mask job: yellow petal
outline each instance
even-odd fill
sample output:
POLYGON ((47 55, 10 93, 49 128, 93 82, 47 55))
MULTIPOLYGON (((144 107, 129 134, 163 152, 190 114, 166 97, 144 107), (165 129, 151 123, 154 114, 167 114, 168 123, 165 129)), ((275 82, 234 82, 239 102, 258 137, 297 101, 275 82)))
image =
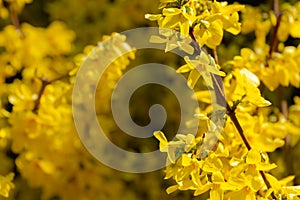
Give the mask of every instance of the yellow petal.
POLYGON ((189 166, 190 164, 191 166, 191 160, 192 160, 187 154, 183 154, 182 157, 182 165, 185 167, 189 166))
POLYGON ((211 103, 211 92, 208 90, 200 90, 202 91, 198 91, 195 93, 195 97, 200 101, 206 103, 211 103))
POLYGON ((208 157, 205 161, 204 165, 203 166, 203 170, 206 172, 214 172, 219 171, 223 168, 223 164, 221 160, 218 158, 214 158, 208 157))
POLYGON ((179 46, 175 43, 167 42, 166 46, 165 51, 166 52, 172 51, 174 49, 178 47, 179 46))
POLYGON ((213 21, 209 27, 209 29, 208 29, 211 34, 211 37, 208 38, 206 44, 209 48, 214 49, 216 48, 216 46, 220 45, 221 42, 223 38, 223 31, 222 22, 219 20, 215 20, 217 21, 213 21))
POLYGON ((160 37, 160 36, 153 35, 150 37, 150 41, 148 42, 153 43, 165 43, 166 41, 166 39, 160 37))
POLYGON ((4 176, 4 177, 0 175, 0 199, 1 197, 1 196, 8 197, 9 197, 9 194, 10 190, 14 188, 14 184, 10 181, 12 181, 14 177, 14 174, 12 173, 7 174, 9 175, 4 176))
POLYGON ((159 146, 160 150, 164 152, 166 151, 166 147, 168 146, 168 142, 163 132, 161 131, 156 131, 155 130, 154 135, 160 142, 159 146))
POLYGON ((194 53, 194 49, 190 44, 186 43, 180 43, 179 48, 180 46, 180 50, 181 49, 187 53, 191 55, 194 53))
POLYGON ((273 163, 271 164, 263 163, 259 163, 261 164, 256 164, 256 169, 259 170, 264 171, 268 171, 273 169, 277 167, 277 165, 273 163))
POLYGON ((294 174, 293 176, 289 176, 284 178, 280 180, 279 179, 280 184, 285 186, 292 182, 295 178, 294 174))
POLYGON ((195 68, 191 67, 191 66, 192 65, 186 64, 182 66, 175 71, 178 73, 184 73, 189 72, 193 69, 195 68))
POLYGON ((212 181, 213 183, 220 182, 224 182, 224 178, 221 172, 219 171, 217 172, 213 172, 212 177, 212 181))
POLYGON ((224 195, 224 191, 219 187, 221 186, 213 186, 213 187, 210 192, 210 199, 213 200, 223 200, 224 195))
POLYGON ((188 20, 184 20, 184 21, 179 23, 180 29, 180 33, 184 35, 184 36, 188 36, 189 34, 189 30, 190 26, 189 25, 189 21, 188 20))
POLYGON ((168 195, 169 194, 174 192, 178 189, 178 185, 176 185, 168 187, 166 191, 168 195))
POLYGON ((246 163, 249 164, 254 164, 261 163, 261 156, 258 150, 254 149, 251 149, 248 153, 246 160, 246 163))
POLYGON ((162 14, 166 16, 171 15, 177 15, 181 13, 181 10, 177 8, 164 8, 162 13, 164 13, 162 14))
POLYGON ((260 98, 256 100, 251 102, 252 103, 259 107, 263 107, 270 106, 272 103, 271 102, 267 100, 262 97, 260 97, 260 98))
POLYGON ((267 179, 269 182, 271 186, 276 192, 280 191, 281 187, 281 186, 278 180, 273 176, 269 174, 266 174, 267 179))
POLYGON ((145 14, 145 18, 151 21, 155 21, 160 19, 162 16, 161 14, 145 14))
POLYGON ((167 148, 168 158, 170 162, 174 164, 179 157, 181 156, 183 152, 183 148, 185 144, 183 141, 178 141, 174 142, 172 141, 168 144, 167 148))
POLYGON ((291 27, 290 25, 290 33, 292 37, 296 38, 300 38, 300 28, 299 30, 300 25, 300 21, 298 20, 296 23, 295 21, 291 27))
POLYGON ((295 196, 298 195, 299 197, 300 193, 300 187, 299 185, 297 186, 286 186, 282 187, 282 189, 283 193, 288 194, 295 196))
POLYGON ((260 83, 259 79, 255 74, 244 68, 240 70, 240 74, 243 76, 246 81, 255 87, 258 87, 260 83))
POLYGON ((55 167, 54 167, 53 163, 45 160, 42 160, 38 162, 38 163, 41 168, 46 174, 50 174, 54 172, 55 171, 55 167))
POLYGON ((211 187, 211 185, 209 184, 204 184, 206 185, 202 185, 198 188, 196 190, 194 193, 194 196, 197 196, 202 194, 208 191, 211 187))
POLYGON ((261 177, 255 176, 256 177, 251 177, 249 181, 250 181, 250 187, 253 191, 257 192, 258 191, 264 186, 264 183, 261 177))
POLYGON ((200 77, 200 73, 196 70, 192 70, 189 75, 188 78, 188 86, 192 88, 194 88, 194 87, 199 79, 200 77))

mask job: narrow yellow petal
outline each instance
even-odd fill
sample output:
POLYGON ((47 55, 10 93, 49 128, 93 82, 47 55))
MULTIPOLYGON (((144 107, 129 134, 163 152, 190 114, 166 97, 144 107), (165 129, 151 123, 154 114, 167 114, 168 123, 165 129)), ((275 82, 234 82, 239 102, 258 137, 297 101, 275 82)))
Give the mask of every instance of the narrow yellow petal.
POLYGON ((159 146, 160 150, 164 150, 168 145, 168 142, 163 132, 161 131, 156 131, 155 130, 154 135, 160 142, 159 146))
POLYGON ((181 13, 181 10, 177 8, 164 8, 162 13, 164 13, 162 14, 166 16, 171 15, 177 15, 181 13))
POLYGON ((187 154, 183 154, 182 157, 182 165, 185 167, 189 166, 190 164, 191 166, 191 159, 187 154))
POLYGON ((155 21, 160 19, 162 16, 161 14, 145 14, 145 18, 151 21, 155 21))
POLYGON ((210 199, 213 200, 223 200, 224 196, 224 191, 219 187, 221 186, 213 186, 213 187, 210 192, 210 199))
POLYGON ((169 194, 174 192, 178 189, 178 185, 176 185, 168 187, 166 191, 168 195, 169 194))
POLYGON ((256 164, 261 163, 261 156, 258 150, 254 149, 251 149, 248 153, 246 160, 246 163, 249 164, 256 164))
POLYGON ((153 43, 164 43, 168 40, 165 39, 160 37, 160 36, 153 35, 150 37, 150 41, 148 42, 153 43))
POLYGON ((269 174, 266 174, 266 176, 271 186, 276 192, 280 191, 281 187, 280 182, 273 176, 269 174))
POLYGON ((179 48, 180 46, 180 50, 181 49, 187 53, 191 55, 194 53, 194 49, 190 44, 186 43, 180 43, 179 48))
POLYGON ((196 70, 192 70, 189 75, 188 78, 188 86, 192 88, 194 88, 194 86, 195 86, 197 82, 200 77, 200 73, 196 70))
POLYGON ((191 65, 186 64, 182 66, 175 71, 178 73, 184 73, 189 72, 193 69, 195 69, 191 67, 191 65))

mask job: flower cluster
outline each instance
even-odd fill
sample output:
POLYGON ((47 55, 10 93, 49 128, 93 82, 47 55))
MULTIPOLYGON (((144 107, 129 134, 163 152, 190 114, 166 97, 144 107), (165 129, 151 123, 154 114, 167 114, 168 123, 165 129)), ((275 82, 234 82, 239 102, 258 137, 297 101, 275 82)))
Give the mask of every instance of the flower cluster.
MULTIPOLYGON (((120 0, 110 1, 64 0, 47 2, 47 11, 52 21, 46 27, 37 27, 28 22, 20 23, 17 16, 30 0, 0 0, 0 18, 5 19, 10 17, 11 25, 1 25, 0 42, 0 197, 23 200, 25 196, 30 199, 138 199, 142 198, 157 199, 175 199, 172 193, 178 190, 191 190, 193 195, 214 200, 223 199, 235 200, 246 199, 300 199, 300 189, 297 185, 300 176, 298 159, 300 134, 300 98, 293 93, 289 94, 292 98, 288 102, 284 97, 285 89, 300 88, 300 53, 299 36, 300 3, 279 5, 276 0, 272 11, 265 11, 259 7, 254 7, 209 0, 160 0, 160 14, 145 14, 146 19, 156 21, 161 29, 160 33, 151 37, 150 42, 165 44, 165 53, 177 48, 189 55, 184 58, 185 65, 178 66, 177 72, 187 75, 187 84, 196 91, 194 96, 199 102, 199 109, 195 111, 195 117, 200 125, 197 132, 177 134, 175 140, 167 141, 169 132, 156 131, 154 135, 159 141, 159 149, 167 154, 165 179, 173 179, 173 185, 167 188, 168 195, 164 193, 160 174, 134 176, 131 174, 119 173, 102 165, 85 150, 77 134, 72 114, 72 103, 79 105, 81 100, 92 96, 81 96, 72 100, 72 91, 75 78, 81 64, 88 58, 99 59, 97 52, 109 53, 111 49, 122 52, 124 48, 132 50, 116 59, 106 70, 98 84, 83 89, 92 90, 96 88, 95 106, 98 119, 110 139, 124 147, 131 148, 132 139, 125 137, 117 127, 112 117, 110 105, 112 91, 117 83, 136 55, 135 50, 126 43, 126 37, 116 33, 105 37, 95 46, 87 46, 82 54, 73 57, 87 42, 94 42, 100 38, 97 32, 110 32, 134 26, 142 22, 140 8, 148 7, 149 12, 155 12, 153 2, 134 0, 127 4, 120 0), (222 64, 218 59, 223 53, 217 49, 227 35, 254 34, 256 39, 251 46, 240 49, 240 54, 222 64), (117 23, 109 23, 117 16, 129 14, 132 19, 121 17, 117 23), (111 40, 108 46, 103 46, 102 40, 111 40), (29 188, 39 188, 41 191, 31 193, 29 188), (64 19, 65 23, 56 19, 64 19)), ((83 118, 81 122, 86 125, 88 135, 96 131, 88 126, 90 118, 83 118)), ((95 80, 99 78, 91 70, 83 79, 95 80)), ((163 98, 164 103, 171 107, 175 107, 168 98, 163 98)), ((135 113, 143 113, 138 103, 135 113)), ((85 113, 86 107, 80 107, 80 112, 85 113)), ((179 120, 178 116, 171 116, 172 120, 179 120)), ((189 120, 186 126, 193 126, 189 120)))
POLYGON ((164 28, 175 29, 187 37, 191 31, 194 33, 195 37, 201 46, 206 45, 213 49, 221 43, 223 36, 224 30, 233 34, 237 34, 240 32, 241 26, 239 22, 239 18, 238 11, 243 9, 243 5, 228 5, 227 2, 207 1, 204 0, 200 1, 187 1, 168 0, 164 1, 161 1, 159 8, 162 9, 162 14, 147 14, 145 17, 150 20, 157 21, 160 27, 164 28))
MULTIPOLYGON (((283 178, 277 178, 271 173, 283 166, 278 166, 270 160, 269 155, 279 149, 291 145, 295 146, 298 141, 300 130, 299 121, 298 98, 295 98, 296 105, 292 105, 289 109, 282 107, 280 112, 276 106, 272 106, 272 100, 268 100, 262 88, 267 87, 271 92, 280 87, 293 86, 299 88, 300 80, 299 46, 285 46, 284 43, 289 35, 298 39, 297 30, 299 3, 294 6, 285 3, 279 7, 283 12, 274 11, 267 15, 262 14, 259 9, 248 6, 244 9, 242 5, 229 5, 225 2, 193 0, 183 1, 161 0, 162 14, 151 15, 147 13, 146 18, 157 21, 160 28, 167 28, 179 31, 182 35, 191 37, 197 44, 184 38, 185 44, 174 46, 190 54, 197 54, 195 58, 185 57, 186 64, 178 69, 179 74, 189 72, 188 84, 197 91, 196 96, 200 103, 201 109, 196 111, 195 117, 199 117, 201 127, 195 137, 189 133, 178 136, 176 141, 168 141, 161 131, 153 133, 160 142, 160 150, 168 154, 166 173, 166 179, 173 178, 176 184, 168 188, 166 192, 171 193, 177 190, 193 190, 195 196, 200 195, 209 191, 210 199, 299 199, 300 191, 299 186, 293 186, 294 175, 283 178), (216 47, 220 45, 223 37, 223 30, 237 35, 241 30, 244 35, 255 30, 254 50, 243 48, 240 56, 236 56, 230 61, 219 65, 216 47), (216 124, 214 118, 215 111, 214 106, 225 109, 227 114, 224 120, 224 130, 211 128, 222 124, 216 124), (218 140, 211 150, 203 154, 207 144, 208 139, 218 136, 218 140), (226 102, 225 106, 211 96, 212 90, 226 102), (266 44, 267 37, 274 28, 273 38, 270 45, 266 44), (205 47, 213 49, 213 55, 205 54, 205 47), (238 11, 242 11, 242 25, 240 24, 238 11), (216 78, 221 76, 223 85, 220 85, 216 78), (287 145, 287 138, 292 138, 287 145)), ((171 50, 169 43, 174 35, 170 34, 166 46, 166 51, 171 50)), ((157 39, 153 42, 163 42, 157 39)))
POLYGON ((1 0, 0 3, 0 17, 3 18, 7 18, 10 14, 11 13, 16 14, 20 13, 23 9, 25 5, 32 2, 32 0, 1 0))

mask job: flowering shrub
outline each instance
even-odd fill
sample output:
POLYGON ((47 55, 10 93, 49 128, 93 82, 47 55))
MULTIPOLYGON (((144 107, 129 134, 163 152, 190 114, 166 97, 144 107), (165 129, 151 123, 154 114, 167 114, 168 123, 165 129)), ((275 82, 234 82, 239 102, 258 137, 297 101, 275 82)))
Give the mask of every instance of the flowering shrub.
MULTIPOLYGON (((168 134, 158 130, 153 134, 159 141, 160 150, 167 153, 165 179, 173 179, 165 183, 160 172, 136 176, 131 174, 118 172, 102 165, 85 150, 77 134, 72 115, 72 91, 76 73, 81 65, 95 46, 87 46, 82 50, 82 46, 99 38, 100 31, 104 33, 149 23, 140 18, 142 11, 137 8, 149 8, 148 12, 155 12, 153 2, 135 0, 125 5, 123 1, 63 1, 48 1, 47 8, 51 21, 46 27, 38 27, 26 22, 20 23, 18 16, 29 1, 25 0, 1 0, 0 5, 0 17, 4 20, 0 35, 0 139, 0 198, 23 199, 157 199, 192 198, 189 192, 179 193, 178 190, 188 190, 201 199, 300 199, 299 175, 300 99, 297 95, 297 90, 300 86, 300 48, 299 44, 300 32, 300 3, 282 3, 274 0, 273 8, 266 9, 266 5, 260 7, 207 0, 160 0, 159 14, 145 14, 146 19, 157 22, 159 27, 169 31, 151 37, 151 42, 165 44, 165 53, 177 48, 190 55, 184 58, 184 64, 177 67, 177 72, 187 76, 187 84, 196 91, 195 98, 199 101, 200 109, 196 111, 195 116, 201 125, 196 133, 176 134, 177 141, 168 141, 168 134), (104 21, 120 15, 120 10, 135 19, 122 18, 118 25, 104 21), (216 98, 210 98, 210 91, 214 91, 216 98), (239 44, 239 39, 245 42, 245 45, 239 44), (96 25, 99 33, 93 31, 96 25), (97 24, 88 24, 90 20, 97 24), (248 41, 244 38, 255 38, 248 41), (81 6, 80 2, 84 2, 85 6, 81 6), (74 56, 78 51, 83 52, 74 56), (171 183, 169 188, 164 187, 171 183), (103 12, 97 12, 101 8, 103 12)), ((99 83, 96 96, 96 108, 97 116, 112 139, 122 146, 130 147, 131 139, 115 134, 120 132, 111 118, 110 96, 115 85, 136 56, 134 50, 120 57, 111 64, 99 83)), ((122 49, 120 45, 127 40, 121 35, 111 46, 99 50, 104 51, 108 48, 122 49)), ((119 34, 113 33, 112 36, 104 36, 102 40, 107 40, 119 34)), ((166 104, 171 101, 166 97, 166 104)), ((83 122, 91 120, 86 117, 83 122)), ((175 60, 172 64, 180 63, 175 60)))
MULTIPOLYGON (((294 112, 300 97, 293 98, 296 104, 289 108, 283 96, 280 100, 282 105, 279 109, 266 99, 268 95, 263 94, 266 90, 273 91, 278 88, 279 92, 289 85, 299 88, 300 80, 299 46, 286 46, 285 43, 288 37, 299 38, 298 31, 299 2, 294 5, 284 4, 279 6, 277 1, 274 2, 274 10, 264 14, 257 8, 235 4, 229 5, 225 2, 207 1, 191 1, 162 0, 160 7, 162 14, 147 14, 146 18, 156 21, 160 27, 178 30, 184 35, 189 35, 197 41, 196 48, 200 57, 193 63, 186 58, 187 64, 177 70, 181 73, 189 73, 188 82, 193 87, 200 78, 208 79, 196 69, 204 67, 208 72, 210 66, 218 66, 221 72, 225 72, 223 80, 225 94, 221 94, 226 100, 226 113, 225 126, 213 150, 203 159, 201 155, 201 145, 209 135, 216 134, 209 128, 198 132, 196 136, 190 135, 178 137, 178 141, 168 142, 162 132, 156 132, 155 135, 160 142, 160 149, 168 153, 168 160, 169 164, 166 169, 166 179, 172 178, 177 182, 166 191, 170 194, 176 190, 193 190, 195 197, 208 191, 211 199, 298 199, 300 193, 299 186, 293 186, 294 175, 279 179, 272 175, 271 170, 278 166, 269 159, 269 154, 280 148, 286 148, 297 143, 300 131, 297 117, 289 115, 294 112), (224 63, 218 63, 218 56, 222 56, 222 52, 218 53, 217 48, 221 43, 225 31, 235 35, 241 32, 245 34, 255 30, 256 39, 252 48, 242 48, 239 55, 224 63), (203 54, 201 47, 213 53, 214 61, 203 63, 203 54), (178 160, 174 160, 174 154, 179 151, 184 152, 178 160), (271 44, 265 43, 272 29, 271 44), (240 24, 238 12, 242 12, 243 20, 240 24)), ((207 107, 199 112, 199 120, 205 120, 207 124, 212 124, 211 106, 214 102, 208 102, 205 88, 200 88, 197 97, 207 107)), ((208 87, 218 91, 218 82, 214 79, 216 72, 210 71, 212 78, 211 82, 207 81, 208 87)))

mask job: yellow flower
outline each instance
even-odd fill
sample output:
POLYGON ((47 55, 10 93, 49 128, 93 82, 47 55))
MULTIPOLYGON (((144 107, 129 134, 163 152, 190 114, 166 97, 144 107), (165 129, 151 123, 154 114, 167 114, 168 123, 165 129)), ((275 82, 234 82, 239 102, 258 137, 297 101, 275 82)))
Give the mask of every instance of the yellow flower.
POLYGON ((158 21, 159 26, 162 28, 166 28, 179 30, 182 35, 187 36, 189 35, 189 29, 192 25, 196 19, 196 11, 193 4, 188 4, 188 3, 179 8, 163 8, 162 13, 162 15, 156 15, 146 14, 145 17, 150 20, 155 21, 153 20, 158 21))
POLYGON ((277 167, 274 163, 272 164, 267 163, 263 162, 262 161, 262 157, 259 151, 255 149, 251 149, 248 153, 246 159, 246 163, 248 164, 255 165, 255 167, 257 170, 268 171, 277 167))
POLYGON ((232 73, 232 75, 226 77, 225 80, 225 84, 226 96, 227 100, 229 100, 233 102, 243 102, 250 103, 254 105, 259 107, 263 107, 271 105, 271 103, 262 97, 258 88, 260 82, 257 76, 248 70, 244 68, 245 69, 234 69, 232 73))
POLYGON ((155 131, 154 134, 155 137, 160 141, 159 148, 161 152, 166 152, 168 155, 168 161, 170 161, 173 165, 179 157, 185 152, 189 152, 192 148, 196 148, 195 147, 199 141, 200 138, 195 139, 194 135, 190 134, 185 135, 179 134, 176 135, 177 141, 172 141, 168 142, 163 132, 159 131, 155 131))
POLYGON ((185 5, 180 8, 181 9, 175 8, 164 8, 162 12, 164 19, 160 22, 162 28, 171 28, 171 29, 175 28, 179 28, 180 31, 183 35, 188 36, 189 34, 189 27, 192 25, 196 18, 195 16, 196 14, 195 8, 194 8, 189 5, 185 5))
POLYGON ((0 196, 7 197, 5 198, 9 197, 9 194, 10 190, 14 188, 14 184, 10 181, 12 181, 14 177, 14 174, 12 173, 7 174, 9 175, 4 176, 0 175, 0 196))
POLYGON ((254 73, 272 92, 280 85, 285 86, 292 85, 296 87, 300 87, 300 61, 298 56, 300 55, 300 47, 295 47, 289 46, 283 48, 282 52, 273 53, 271 58, 268 58, 268 47, 262 48, 256 48, 255 52, 249 49, 245 48, 241 50, 241 56, 235 56, 233 61, 229 63, 234 65, 235 68, 241 68, 243 67, 254 73))
POLYGON ((212 80, 210 73, 212 73, 218 75, 224 76, 224 73, 218 70, 215 63, 213 58, 209 55, 203 52, 201 52, 199 56, 198 56, 193 60, 192 60, 188 57, 187 56, 184 58, 187 64, 184 65, 177 69, 177 72, 180 73, 190 72, 188 79, 188 85, 193 89, 195 85, 200 77, 201 75, 205 82, 206 86, 209 88, 214 88, 212 80))
POLYGON ((197 16, 199 23, 194 27, 194 31, 195 37, 201 46, 206 44, 210 48, 214 49, 219 46, 222 40, 223 36, 223 29, 235 35, 239 33, 241 29, 241 24, 238 22, 239 18, 238 11, 242 10, 245 7, 241 5, 229 5, 225 2, 220 2, 214 1, 211 5, 211 9, 210 13, 203 13, 203 15, 197 16))
POLYGON ((214 1, 214 3, 212 5, 212 11, 211 9, 212 16, 209 18, 215 18, 215 17, 221 20, 223 25, 223 29, 235 35, 239 33, 241 30, 241 23, 239 23, 239 17, 238 12, 243 10, 244 9, 244 5, 232 4, 234 5, 227 5, 227 2, 220 2, 214 1))
POLYGON ((273 192, 274 190, 275 195, 281 197, 279 196, 284 196, 288 198, 286 199, 293 199, 298 196, 300 195, 300 187, 298 186, 287 186, 288 183, 292 181, 294 177, 288 177, 284 179, 280 180, 269 174, 266 174, 266 178, 267 178, 272 188, 271 189, 273 192))
POLYGON ((9 12, 13 12, 20 13, 23 9, 25 5, 32 2, 32 0, 13 0, 5 1, 6 5, 7 3, 8 5, 6 8, 3 4, 3 0, 1 0, 0 5, 0 17, 3 18, 7 18, 9 12))
POLYGON ((300 38, 300 31, 299 33, 300 22, 299 17, 300 19, 300 3, 298 2, 293 5, 289 4, 286 3, 282 5, 282 8, 283 14, 281 18, 280 25, 278 31, 278 39, 283 42, 287 40, 289 35, 290 35, 295 38, 300 38))
POLYGON ((276 18, 274 14, 270 13, 270 18, 266 18, 266 14, 268 13, 262 13, 262 12, 259 7, 254 7, 247 5, 242 11, 242 28, 241 32, 244 34, 247 34, 253 31, 254 31, 256 37, 254 42, 256 47, 263 47, 266 43, 266 37, 270 31, 273 24, 274 27, 276 23, 276 18), (271 19, 275 19, 275 21, 273 20, 271 19))
POLYGON ((209 22, 211 21, 205 20, 201 20, 199 24, 198 24, 194 27, 194 31, 195 37, 201 46, 206 45, 210 48, 215 49, 221 42, 223 38, 223 29, 221 20, 216 20, 209 22))
POLYGON ((153 43, 166 43, 165 53, 166 52, 171 51, 176 48, 178 47, 185 52, 191 55, 194 53, 194 49, 190 44, 192 41, 193 40, 189 37, 183 36, 181 37, 176 34, 178 32, 166 29, 160 29, 161 34, 166 38, 163 38, 159 36, 152 35, 150 38, 150 42, 153 43))

